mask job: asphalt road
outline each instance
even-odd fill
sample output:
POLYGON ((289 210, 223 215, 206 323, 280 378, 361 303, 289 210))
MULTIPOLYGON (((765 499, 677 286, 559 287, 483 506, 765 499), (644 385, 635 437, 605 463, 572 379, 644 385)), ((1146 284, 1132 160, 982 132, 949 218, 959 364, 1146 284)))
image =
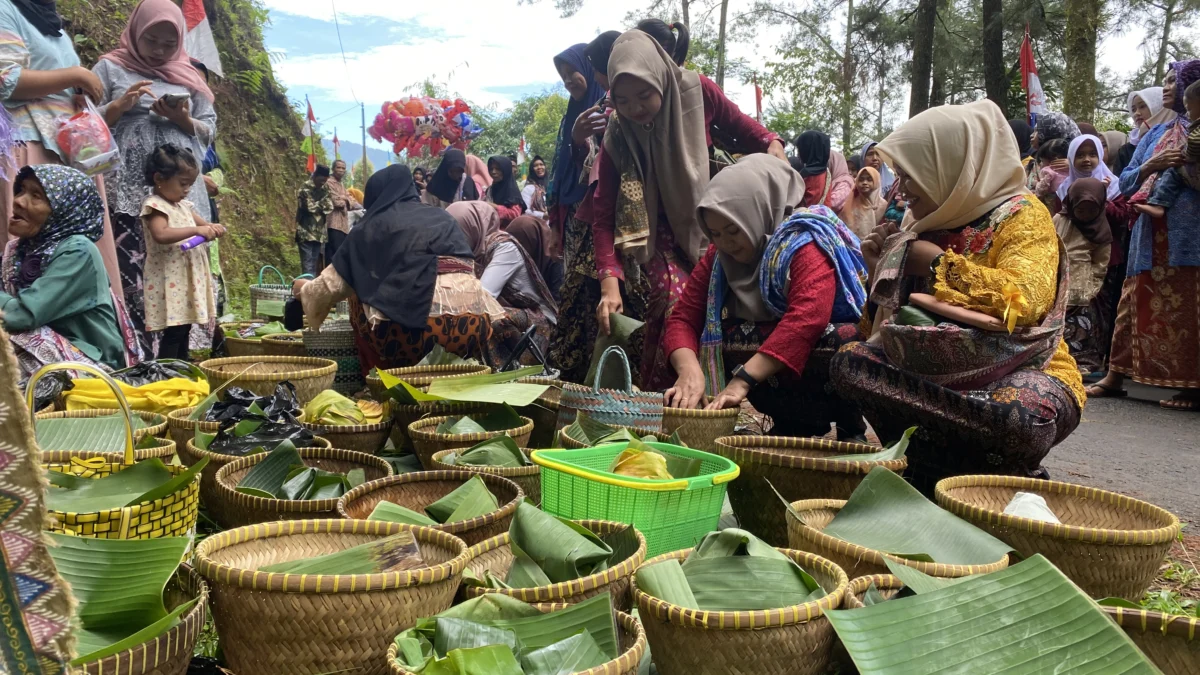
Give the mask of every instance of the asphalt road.
POLYGON ((1080 425, 1066 441, 1052 449, 1044 463, 1050 471, 1053 479, 1082 484, 1117 492, 1147 501, 1172 511, 1183 521, 1193 523, 1187 531, 1194 534, 1200 529, 1200 412, 1171 411, 1160 408, 1157 401, 1174 395, 1173 391, 1142 386, 1128 381, 1129 397, 1121 399, 1089 399, 1080 425))

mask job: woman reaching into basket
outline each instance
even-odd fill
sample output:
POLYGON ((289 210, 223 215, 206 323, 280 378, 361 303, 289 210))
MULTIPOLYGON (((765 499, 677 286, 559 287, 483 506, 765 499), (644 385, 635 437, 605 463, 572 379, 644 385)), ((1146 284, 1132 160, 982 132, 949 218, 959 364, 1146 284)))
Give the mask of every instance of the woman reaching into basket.
POLYGON ((408 167, 396 164, 374 174, 367 182, 364 204, 368 212, 348 236, 332 263, 312 282, 297 281, 293 291, 301 301, 310 325, 318 329, 336 303, 349 298, 357 348, 364 373, 372 368, 393 368, 414 365, 437 344, 464 358, 480 357, 491 333, 491 322, 506 313, 474 276, 474 253, 454 218, 439 207, 422 204, 408 167))
POLYGON ((678 380, 666 393, 665 404, 671 407, 696 408, 706 393, 713 398, 707 409, 738 407, 747 397, 757 410, 773 417, 772 435, 824 436, 835 422, 840 440, 858 437, 866 430, 860 414, 838 397, 827 393, 829 359, 840 342, 838 335, 853 335, 867 296, 862 282, 866 269, 856 239, 826 206, 792 212, 805 190, 804 180, 786 164, 766 155, 751 155, 716 175, 699 201, 698 219, 712 243, 696 267, 665 329, 665 346, 678 380))

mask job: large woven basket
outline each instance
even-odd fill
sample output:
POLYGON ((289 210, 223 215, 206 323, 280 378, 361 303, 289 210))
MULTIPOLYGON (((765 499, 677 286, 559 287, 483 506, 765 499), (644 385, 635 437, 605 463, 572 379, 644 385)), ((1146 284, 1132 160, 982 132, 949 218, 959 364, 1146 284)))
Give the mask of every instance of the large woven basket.
POLYGON ((448 464, 443 462, 444 458, 457 450, 443 450, 434 454, 432 458, 433 470, 441 471, 452 470, 461 470, 498 475, 510 479, 520 486, 528 501, 535 505, 541 505, 541 486, 540 469, 537 465, 532 463, 527 466, 519 467, 502 467, 448 464))
POLYGON ((500 505, 498 509, 490 513, 468 520, 439 525, 433 528, 455 535, 471 546, 507 532, 517 507, 524 496, 519 486, 511 480, 491 474, 479 474, 459 470, 455 471, 425 471, 397 475, 369 482, 352 489, 338 501, 337 511, 343 518, 366 519, 380 502, 388 501, 421 513, 425 507, 442 498, 475 476, 480 476, 500 505))
POLYGON ((303 426, 314 434, 330 441, 333 447, 346 449, 369 454, 377 454, 385 446, 394 423, 394 417, 391 413, 390 402, 384 402, 384 414, 381 422, 374 424, 346 425, 334 425, 312 424, 300 421, 303 426))
POLYGON ((485 412, 493 408, 495 404, 462 402, 432 402, 423 404, 401 405, 392 402, 392 409, 394 420, 390 435, 394 447, 398 453, 412 452, 413 446, 408 431, 409 425, 423 418, 434 416, 456 416, 467 415, 485 412))
MULTIPOLYGON (((558 430, 558 446, 565 449, 582 449, 592 447, 584 443, 573 438, 566 433, 566 428, 558 430)), ((644 435, 643 431, 630 427, 620 427, 640 436, 644 435)))
MULTIPOLYGON (((491 373, 491 368, 485 365, 459 364, 461 365, 417 366, 389 369, 383 371, 402 380, 411 386, 424 390, 436 379, 447 378, 452 378, 491 373)), ((385 389, 381 380, 373 370, 365 377, 367 386, 373 397, 377 400, 383 401, 385 389)))
POLYGON ((448 434, 436 432, 437 426, 451 418, 445 416, 421 419, 410 424, 408 428, 408 434, 414 450, 426 470, 434 470, 433 455, 445 450, 471 447, 485 440, 503 435, 511 436, 519 447, 527 447, 530 436, 533 430, 533 420, 522 417, 523 425, 508 430, 461 434, 448 434))
MULTIPOLYGON (((144 424, 143 428, 134 430, 134 444, 141 442, 146 436, 163 437, 168 428, 166 416, 158 413, 143 411, 132 411, 135 415, 139 416, 144 424)), ((74 411, 56 412, 39 412, 35 417, 39 419, 88 418, 86 419, 119 415, 121 411, 114 409, 87 409, 74 411)))
POLYGON ((213 359, 202 362, 199 366, 215 387, 232 380, 231 386, 238 386, 261 396, 272 396, 279 382, 290 381, 294 386, 299 405, 304 405, 322 391, 331 388, 338 364, 329 360, 310 357, 274 357, 262 356, 213 359), (241 374, 248 366, 252 366, 245 373, 241 374))
MULTIPOLYGON (((818 600, 795 606, 759 611, 706 611, 681 607, 649 595, 639 589, 634 578, 633 595, 658 671, 663 675, 694 675, 698 673, 743 673, 759 675, 816 675, 825 673, 830 662, 835 633, 823 612, 840 607, 849 584, 846 573, 830 560, 808 553, 780 548, 780 551, 802 566, 828 594, 818 600)), ((670 559, 685 560, 692 548, 661 555, 645 562, 644 567, 670 559)))
POLYGON ((666 407, 664 411, 663 422, 663 436, 668 437, 678 430, 682 442, 688 447, 714 453, 718 453, 717 440, 734 434, 741 408, 730 408, 718 410, 685 409, 666 407))
POLYGON ((875 585, 885 599, 891 599, 905 584, 897 577, 890 574, 883 574, 858 577, 851 580, 849 587, 843 601, 842 609, 857 609, 865 606, 863 599, 871 585, 875 585))
POLYGON ((197 600, 196 604, 181 616, 177 624, 158 636, 119 653, 99 660, 83 663, 76 667, 88 675, 186 675, 197 642, 201 634, 208 615, 208 588, 202 577, 187 565, 183 565, 164 590, 164 601, 167 609, 171 610, 191 600, 197 600))
POLYGON ((973 475, 944 479, 937 484, 935 491, 939 505, 1007 543, 1023 558, 1041 553, 1093 598, 1114 596, 1137 601, 1154 580, 1181 528, 1178 518, 1169 512, 1146 502, 1111 492, 1062 482, 1005 476, 973 475), (1003 510, 1019 490, 1041 495, 1062 524, 1054 524, 1004 514, 1003 510))
POLYGON ((534 404, 517 408, 517 413, 534 421, 534 429, 530 438, 528 447, 533 449, 554 448, 557 435, 557 421, 561 391, 564 382, 555 378, 543 377, 533 377, 519 378, 518 383, 546 385, 550 387, 534 404))
POLYGON ((209 581, 213 597, 214 619, 229 670, 246 675, 314 675, 338 672, 381 675, 388 673, 386 653, 396 634, 414 625, 422 617, 432 616, 450 607, 468 557, 466 544, 454 536, 428 528, 376 521, 348 520, 300 520, 253 525, 215 534, 199 544, 196 553, 197 570, 209 581), (254 573, 265 565, 328 554, 405 531, 412 530, 428 567, 406 571, 367 575, 311 575, 254 573))
POLYGON ((634 389, 628 358, 619 346, 611 346, 605 350, 600 359, 594 385, 590 386, 568 383, 562 385, 562 392, 560 396, 557 428, 561 429, 571 424, 580 412, 585 412, 596 421, 615 426, 625 426, 637 429, 640 435, 661 433, 663 421, 663 395, 658 392, 645 392, 634 389), (623 389, 607 389, 600 386, 603 381, 603 372, 610 359, 618 361, 624 384, 623 389))
POLYGON ((261 268, 258 275, 258 283, 249 285, 250 305, 250 313, 252 317, 265 320, 277 319, 283 317, 283 305, 292 295, 292 288, 282 273, 277 268, 268 265, 261 268), (264 282, 264 273, 268 270, 273 271, 280 279, 280 284, 269 284, 264 282))
MULTIPOLYGON (((40 457, 43 464, 52 470, 88 477, 96 471, 93 467, 109 463, 121 464, 123 460, 123 453, 82 453, 78 451, 50 451, 41 453, 40 457)), ((154 438, 152 446, 134 449, 134 458, 135 462, 156 458, 169 465, 176 453, 177 446, 173 440, 154 438)))
MULTIPOLYGON (((646 539, 635 529, 639 544, 634 554, 601 572, 570 581, 532 588, 495 589, 463 585, 467 599, 490 593, 497 593, 510 596, 527 603, 550 602, 578 603, 606 592, 610 593, 615 610, 629 611, 632 601, 629 591, 633 573, 646 560, 646 539)), ((485 571, 502 580, 511 568, 514 558, 510 544, 510 534, 506 532, 471 547, 468 569, 479 578, 483 578, 485 571)), ((575 522, 600 536, 632 526, 609 521, 581 520, 575 522)))
MULTIPOLYGON (((226 350, 230 357, 257 357, 266 354, 262 338, 244 338, 232 336, 229 332, 225 332, 224 342, 226 350)), ((220 325, 220 330, 241 331, 256 322, 237 322, 220 325)))
POLYGON ((954 565, 910 560, 863 547, 825 534, 821 531, 830 523, 845 504, 846 500, 831 500, 815 499, 793 502, 791 511, 779 506, 786 513, 789 547, 796 550, 808 551, 832 560, 853 577, 890 574, 884 559, 911 567, 931 576, 950 578, 994 572, 1007 567, 1010 561, 1007 555, 992 563, 980 565, 954 565), (798 519, 792 510, 799 514, 803 520, 798 519))
MULTIPOLYGON (((337 518, 337 499, 305 500, 268 499, 240 493, 235 488, 254 466, 267 457, 266 452, 237 459, 222 466, 216 474, 214 496, 217 511, 225 515, 221 525, 229 528, 271 521, 337 518)), ((386 460, 369 454, 334 448, 308 448, 297 451, 307 466, 338 473, 345 473, 354 469, 363 469, 367 482, 393 475, 393 468, 386 460)), ((205 503, 211 507, 214 503, 205 503)))
POLYGON ((356 331, 348 320, 329 320, 324 323, 319 330, 306 330, 302 333, 305 349, 309 356, 332 360, 338 365, 332 388, 340 393, 349 396, 361 391, 365 384, 356 341, 356 331))
MULTIPOLYGON (((776 495, 775 490, 789 502, 802 499, 833 499, 846 500, 874 466, 881 466, 900 474, 908 464, 905 458, 883 461, 848 461, 829 458, 838 455, 876 453, 880 448, 863 444, 832 441, 816 438, 798 438, 763 436, 729 436, 717 439, 715 452, 737 463, 741 468, 741 476, 729 485, 729 499, 741 526, 774 546, 789 545, 785 508, 776 495)), ((851 577, 858 576, 846 568, 851 577)))
POLYGON ((1189 617, 1165 614, 1158 612, 1117 607, 1103 607, 1106 614, 1118 624, 1152 662, 1166 675, 1195 675, 1200 672, 1200 617, 1189 617))
MULTIPOLYGON (((645 654, 647 646, 645 633, 640 623, 631 616, 623 612, 614 612, 614 618, 616 623, 620 653, 618 658, 598 666, 582 671, 578 671, 571 675, 637 675, 640 664, 645 654)), ((398 650, 394 642, 387 652, 391 675, 416 675, 396 662, 398 650)), ((570 604, 558 603, 538 603, 533 606, 545 613, 559 611, 567 608, 570 604)))
POLYGON ((218 433, 221 423, 189 420, 188 417, 195 408, 188 407, 172 411, 167 415, 168 433, 177 446, 182 447, 190 440, 194 438, 197 430, 210 434, 218 433))
POLYGON ((308 355, 301 332, 291 332, 264 336, 261 341, 264 355, 271 356, 304 357, 308 355))

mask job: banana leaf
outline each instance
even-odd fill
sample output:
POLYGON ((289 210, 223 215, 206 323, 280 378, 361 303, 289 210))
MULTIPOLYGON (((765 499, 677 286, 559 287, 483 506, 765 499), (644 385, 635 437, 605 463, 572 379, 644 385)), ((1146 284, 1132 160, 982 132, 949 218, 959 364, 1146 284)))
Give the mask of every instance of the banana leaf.
POLYGON ((411 532, 405 531, 391 536, 330 554, 278 563, 260 567, 258 571, 273 573, 334 575, 372 574, 413 569, 425 566, 416 541, 411 532))
POLYGON ((666 457, 636 439, 631 439, 624 450, 614 459, 608 468, 608 472, 618 475, 640 478, 660 480, 670 480, 674 478, 668 470, 666 457))
POLYGON ((421 366, 464 365, 480 365, 476 359, 465 359, 453 353, 446 351, 442 345, 435 343, 431 351, 422 358, 416 365, 421 366))
POLYGON ((388 501, 380 501, 369 515, 367 520, 376 520, 425 526, 437 526, 438 522, 424 515, 388 501))
POLYGON ((609 566, 618 564, 634 555, 637 551, 640 545, 635 528, 631 525, 626 525, 625 527, 612 531, 600 536, 600 540, 612 550, 609 560, 609 566))
POLYGON ((421 671, 422 675, 523 675, 520 665, 511 649, 503 645, 489 646, 455 650, 447 654, 446 658, 432 661, 421 671))
POLYGON ((46 504, 49 509, 63 512, 86 513, 116 509, 158 499, 173 493, 191 481, 207 463, 207 458, 174 477, 160 459, 153 458, 100 478, 84 478, 71 474, 49 471, 48 477, 52 487, 46 492, 46 504))
MULTIPOLYGON (((611 433, 599 439, 590 445, 596 446, 617 443, 629 443, 633 441, 640 441, 643 439, 629 429, 623 428, 619 428, 611 433)), ((647 438, 654 438, 652 435, 647 438)))
MULTIPOLYGON (((71 418, 35 419, 35 433, 38 446, 43 452, 62 451, 124 452, 125 447, 125 419, 123 413, 93 418, 71 418)), ((145 424, 141 417, 135 413, 131 417, 133 431, 145 428, 145 424)))
POLYGON ((455 650, 498 645, 507 647, 514 654, 521 650, 521 644, 515 633, 511 630, 487 625, 464 619, 451 617, 438 617, 436 623, 433 644, 437 654, 448 654, 455 650))
POLYGON ((912 305, 905 305, 896 311, 895 316, 895 321, 898 325, 930 327, 936 325, 940 321, 933 314, 912 305))
POLYGON ((750 556, 768 558, 792 562, 787 556, 754 535, 747 531, 735 528, 730 528, 720 531, 710 532, 705 535, 697 545, 692 553, 688 556, 687 560, 722 557, 741 556, 750 556))
MULTIPOLYGON (((581 578, 605 570, 614 551, 595 534, 577 523, 548 514, 527 502, 518 505, 509 531, 513 552, 518 553, 517 558, 531 562, 543 573, 550 583, 559 583, 581 578)), ((523 584, 511 571, 505 582, 515 588, 532 587, 523 584)), ((533 587, 547 584, 540 580, 533 587)))
POLYGON ((255 328, 253 332, 255 338, 260 338, 269 335, 279 334, 289 332, 283 324, 278 321, 274 321, 255 328))
POLYGON ((874 453, 839 455, 832 456, 828 458, 844 461, 884 461, 897 459, 904 457, 912 435, 917 431, 917 427, 913 426, 906 430, 901 439, 891 446, 881 451, 874 453))
POLYGON ((636 573, 636 584, 639 589, 652 596, 681 607, 696 609, 700 609, 699 604, 691 589, 690 585, 679 561, 675 559, 670 559, 659 563, 639 568, 636 573))
POLYGON ((948 587, 863 608, 824 612, 862 675, 894 675, 954 673, 1054 673, 1058 675, 1160 673, 1127 635, 1086 595, 1040 554, 1000 571, 970 578, 948 587))
POLYGON ((436 427, 435 432, 439 434, 462 435, 468 434, 483 433, 487 431, 484 427, 469 416, 454 416, 448 418, 436 427))
POLYGON ((930 502, 900 476, 880 466, 875 466, 853 492, 846 504, 823 531, 827 535, 865 547, 916 560, 930 560, 945 564, 988 564, 1003 558, 1010 549, 1008 545, 930 502))
POLYGON ((218 434, 203 432, 198 427, 194 433, 194 442, 197 448, 204 450, 208 450, 218 434))
POLYGON ((291 441, 285 441, 254 466, 247 473, 239 482, 235 490, 244 494, 270 499, 279 499, 283 493, 282 488, 293 468, 298 465, 303 466, 303 461, 291 441))
POLYGON ((576 413, 576 419, 564 429, 569 437, 590 447, 595 445, 603 439, 620 430, 618 427, 611 426, 595 420, 582 411, 576 413))
POLYGON ((499 508, 498 500, 488 489, 482 478, 476 475, 442 498, 428 505, 425 509, 425 513, 442 524, 466 520, 487 514, 499 508))
POLYGON ((45 533, 53 543, 49 550, 59 573, 70 586, 72 594, 79 603, 76 613, 80 624, 77 649, 79 656, 72 665, 103 658, 130 648, 167 630, 178 622, 178 617, 195 603, 187 603, 168 613, 163 602, 163 590, 177 568, 191 540, 187 537, 128 540, 78 537, 56 533, 45 533))
POLYGON ((522 654, 520 661, 524 675, 568 675, 585 671, 591 668, 602 665, 610 660, 603 653, 591 634, 585 631, 551 645, 522 654))
POLYGON ((356 402, 334 390, 324 390, 306 404, 303 408, 303 420, 311 424, 340 425, 357 425, 365 423, 366 416, 356 402))
POLYGON ((412 386, 400 379, 384 371, 376 369, 375 373, 380 379, 386 391, 388 397, 402 404, 407 405, 446 400, 439 396, 432 396, 412 386))
POLYGON ((872 606, 887 601, 873 580, 864 595, 862 602, 865 606, 872 606))
POLYGON ((466 450, 459 450, 446 456, 443 461, 452 465, 467 466, 486 466, 510 468, 528 466, 532 463, 521 450, 515 441, 509 436, 505 435, 483 441, 466 450))
POLYGON ((682 568, 699 609, 711 611, 745 611, 773 609, 798 605, 823 597, 826 593, 794 561, 750 556, 689 559, 683 564, 682 568))
POLYGON ((941 578, 928 575, 916 569, 885 558, 886 564, 891 574, 899 578, 906 588, 917 594, 940 590, 980 575, 972 575, 955 578, 941 578))
POLYGON ((218 400, 218 394, 233 382, 239 377, 255 367, 259 363, 253 363, 248 365, 237 374, 218 385, 211 381, 209 383, 212 388, 209 395, 204 398, 187 417, 188 420, 194 421, 202 419, 218 400))
POLYGON ((365 473, 365 469, 352 469, 345 474, 349 489, 351 489, 360 485, 366 482, 365 473))
POLYGON ((548 385, 527 384, 516 382, 517 379, 539 375, 544 369, 540 366, 530 366, 513 371, 453 378, 436 378, 430 385, 428 394, 445 400, 505 404, 516 407, 526 406, 533 403, 549 389, 548 385))
POLYGON ((437 427, 437 433, 461 434, 503 431, 517 428, 525 424, 520 415, 510 406, 506 404, 502 405, 484 414, 473 416, 451 417, 437 427))

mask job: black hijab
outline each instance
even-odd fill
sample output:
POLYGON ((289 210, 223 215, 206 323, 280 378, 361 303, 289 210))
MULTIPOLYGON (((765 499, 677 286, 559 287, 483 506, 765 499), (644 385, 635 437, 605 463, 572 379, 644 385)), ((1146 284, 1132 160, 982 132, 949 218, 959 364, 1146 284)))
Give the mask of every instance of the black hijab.
POLYGON ((422 204, 408 167, 396 163, 373 175, 367 182, 364 200, 367 214, 351 231, 335 256, 333 263, 335 269, 354 290, 359 300, 379 310, 392 321, 410 329, 426 328, 437 274, 438 256, 449 256, 473 260, 472 251, 456 220, 443 209, 422 204))
POLYGON ((1020 156, 1023 160, 1031 155, 1031 137, 1033 130, 1026 120, 1018 119, 1011 119, 1008 123, 1016 139, 1020 152, 1020 156))
POLYGON ((527 184, 530 183, 544 188, 549 177, 548 166, 546 174, 542 178, 537 177, 534 171, 534 165, 539 161, 541 161, 545 167, 545 160, 539 155, 535 155, 530 162, 527 177, 527 184))
POLYGON ((62 37, 62 20, 57 11, 55 0, 12 0, 15 7, 19 10, 26 20, 45 36, 50 37, 62 37))
POLYGON ((623 34, 618 31, 608 31, 599 35, 585 47, 584 54, 592 66, 595 72, 607 75, 608 61, 615 41, 623 34))
POLYGON ((811 130, 803 132, 794 142, 798 155, 792 162, 793 168, 806 178, 823 173, 827 170, 831 151, 831 142, 828 135, 818 131, 811 130))
POLYGON ((490 157, 487 164, 488 170, 498 169, 501 175, 499 180, 494 179, 488 193, 490 202, 497 205, 508 206, 521 206, 524 210, 524 201, 519 188, 514 177, 513 164, 509 157, 501 155, 490 157))
POLYGON ((461 183, 462 194, 461 201, 479 200, 479 194, 474 182, 466 171, 466 155, 462 150, 455 148, 450 148, 443 153, 441 162, 431 178, 427 182, 426 191, 445 203, 453 203, 461 183), (450 179, 450 171, 455 168, 462 168, 464 178, 461 182, 450 179))

